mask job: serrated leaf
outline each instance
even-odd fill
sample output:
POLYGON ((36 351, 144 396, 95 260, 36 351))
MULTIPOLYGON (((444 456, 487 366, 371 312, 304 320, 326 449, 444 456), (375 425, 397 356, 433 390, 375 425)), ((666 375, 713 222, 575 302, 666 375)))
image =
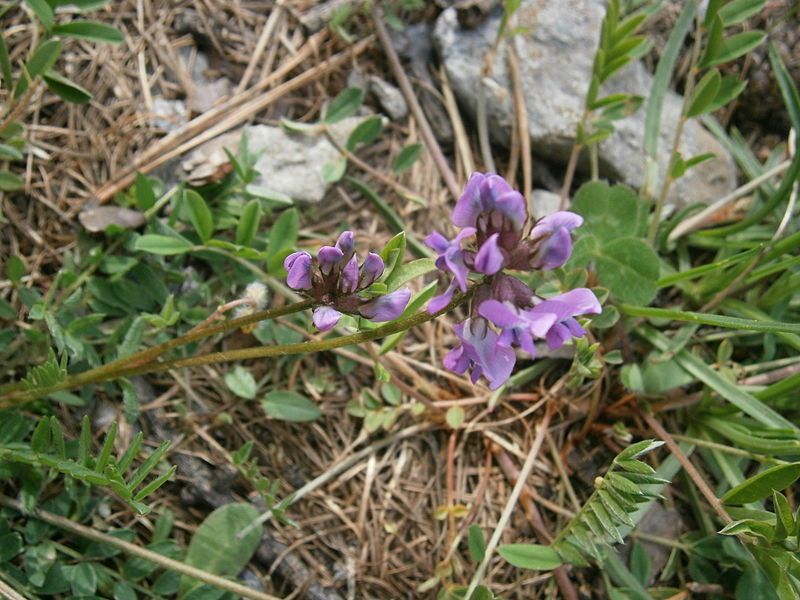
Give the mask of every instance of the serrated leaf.
POLYGON ((335 97, 324 113, 323 121, 328 124, 333 124, 355 114, 361 104, 364 94, 364 90, 357 87, 348 87, 335 97))
POLYGON ((262 406, 266 413, 274 418, 281 420, 295 422, 305 422, 315 420, 321 416, 321 412, 318 406, 313 402, 304 396, 295 392, 289 391, 275 391, 267 394, 262 402, 262 406))
POLYGON ((159 255, 175 255, 187 253, 192 250, 193 244, 188 240, 184 238, 157 234, 147 234, 139 237, 134 244, 134 249, 137 250, 159 255))
POLYGON ((52 30, 54 34, 104 43, 120 43, 124 41, 124 35, 118 30, 113 27, 96 21, 86 20, 77 20, 66 24, 58 25, 54 26, 52 30))
POLYGON ((540 571, 549 571, 561 566, 562 561, 559 555, 552 547, 535 544, 508 544, 499 546, 497 550, 499 555, 501 556, 508 562, 516 567, 540 571))
POLYGON ((785 489, 793 484, 800 476, 800 462, 774 466, 746 480, 728 491, 721 499, 724 504, 739 505, 759 501, 770 496, 773 492, 785 489))

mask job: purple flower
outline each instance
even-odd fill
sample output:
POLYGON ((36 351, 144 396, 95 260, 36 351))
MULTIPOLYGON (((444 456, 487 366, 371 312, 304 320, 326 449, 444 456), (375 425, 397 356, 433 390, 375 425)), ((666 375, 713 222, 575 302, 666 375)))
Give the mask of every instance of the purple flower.
POLYGON ((344 253, 339 248, 332 246, 322 246, 317 253, 317 260, 323 275, 329 275, 338 264, 344 257, 344 253))
POLYGON ((431 314, 439 311, 450 302, 457 286, 463 293, 467 288, 467 278, 470 270, 465 263, 466 254, 461 245, 462 240, 475 234, 475 229, 471 227, 466 227, 453 239, 449 240, 437 232, 432 233, 425 239, 425 243, 438 253, 435 265, 441 270, 451 272, 454 277, 446 291, 430 301, 428 309, 431 314))
POLYGON ((457 202, 452 214, 452 222, 458 227, 476 227, 481 230, 486 231, 490 228, 494 230, 509 229, 503 225, 507 223, 511 225, 510 229, 520 230, 524 224, 527 213, 525 201, 522 195, 516 191, 501 177, 492 173, 473 173, 463 193, 457 202))
POLYGON ((343 231, 340 235, 336 242, 335 247, 341 251, 344 257, 352 253, 353 253, 355 246, 354 233, 351 231, 343 231))
POLYGON ((411 291, 407 288, 402 288, 374 299, 367 303, 362 305, 359 309, 360 314, 371 321, 378 322, 390 321, 399 317, 405 309, 412 295, 411 291))
POLYGON ((478 308, 478 313, 501 329, 499 343, 506 346, 517 345, 530 354, 535 357, 534 338, 546 339, 550 349, 558 349, 569 339, 583 336, 586 332, 578 323, 574 317, 587 314, 597 314, 601 312, 600 304, 592 291, 586 288, 579 288, 539 303, 531 309, 520 309, 509 302, 501 302, 492 299, 482 302, 478 308))
POLYGON ((284 267, 288 274, 287 279, 287 283, 290 288, 297 290, 306 290, 312 288, 312 279, 311 274, 312 262, 312 258, 309 253, 302 251, 298 251, 287 256, 284 262, 284 267))
POLYGON ((540 242, 531 262, 532 267, 547 270, 551 270, 562 266, 570 257, 572 250, 572 244, 571 231, 583 224, 583 217, 568 211, 560 211, 546 217, 537 222, 530 234, 531 241, 540 242))
POLYGON ((369 253, 362 266, 359 285, 362 289, 368 287, 378 279, 383 274, 385 266, 381 257, 377 254, 373 253, 369 253))
POLYGON ((357 257, 353 254, 342 270, 341 279, 340 279, 342 291, 347 294, 353 293, 358 289, 359 283, 359 269, 357 257))
POLYGON ((327 331, 333 328, 338 322, 342 316, 342 313, 328 306, 319 306, 312 312, 312 320, 315 326, 321 331, 327 331))
POLYGON ((475 256, 474 267, 477 272, 489 275, 494 275, 502 269, 505 263, 505 258, 499 247, 498 242, 499 234, 495 233, 488 238, 482 245, 475 256))
POLYGON ((496 389, 508 380, 515 364, 516 357, 513 349, 500 343, 498 334, 492 330, 484 319, 469 319, 454 326, 454 331, 461 341, 460 345, 449 352, 443 360, 444 366, 449 370, 462 375, 466 370, 470 370, 470 376, 473 383, 483 376, 488 380, 491 389, 496 389))

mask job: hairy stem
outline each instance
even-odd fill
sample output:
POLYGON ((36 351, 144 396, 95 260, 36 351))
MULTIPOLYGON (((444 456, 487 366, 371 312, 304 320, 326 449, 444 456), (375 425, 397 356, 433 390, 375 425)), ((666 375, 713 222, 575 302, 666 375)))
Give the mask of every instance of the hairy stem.
MULTIPOLYGON (((403 331, 432 320, 461 304, 471 297, 474 287, 435 314, 422 311, 404 319, 395 321, 374 329, 363 331, 350 335, 321 340, 273 346, 265 346, 213 353, 155 363, 119 365, 117 362, 66 378, 57 384, 43 388, 13 392, 0 401, 0 409, 28 402, 62 390, 72 389, 84 385, 126 377, 166 371, 174 369, 207 365, 241 360, 320 352, 354 344, 360 344, 403 331)), ((259 313, 223 323, 183 336, 184 343, 221 331, 261 320, 263 314, 259 313)), ((281 315, 312 307, 313 301, 307 301, 272 311, 271 317, 280 316, 277 312, 282 310, 281 315)), ((174 344, 178 340, 171 340, 168 344, 174 344)))

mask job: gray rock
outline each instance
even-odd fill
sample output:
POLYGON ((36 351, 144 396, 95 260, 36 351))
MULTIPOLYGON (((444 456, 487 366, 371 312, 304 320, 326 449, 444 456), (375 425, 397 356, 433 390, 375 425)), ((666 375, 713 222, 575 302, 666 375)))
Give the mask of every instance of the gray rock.
MULTIPOLYGON (((219 179, 219 175, 229 172, 229 162, 224 150, 226 148, 235 153, 243 133, 247 134, 249 152, 261 153, 255 166, 260 175, 251 184, 289 197, 298 202, 317 203, 323 199, 330 184, 323 179, 322 169, 327 163, 340 157, 339 153, 326 137, 319 133, 301 134, 289 133, 284 128, 262 125, 247 126, 214 139, 195 149, 181 165, 188 174, 189 183, 199 185, 219 179)), ((342 146, 362 118, 350 117, 331 126, 331 133, 342 146)))
POLYGON ((530 204, 531 214, 534 219, 538 220, 544 217, 552 214, 558 211, 560 207, 560 195, 546 190, 533 190, 530 199, 530 204))
POLYGON ((170 132, 180 128, 188 122, 187 111, 185 103, 180 99, 171 100, 160 97, 153 98, 153 109, 150 121, 153 126, 165 131, 170 132))
MULTIPOLYGON (((576 126, 581 116, 604 11, 604 0, 577 0, 570 2, 555 0, 524 0, 513 25, 528 30, 502 43, 494 58, 491 75, 483 80, 490 131, 496 144, 508 145, 513 123, 513 103, 505 44, 512 42, 518 55, 533 152, 549 160, 566 163, 574 141, 576 126)), ((474 116, 477 110, 477 94, 483 57, 495 38, 500 18, 500 12, 494 13, 475 29, 464 29, 459 25, 455 8, 443 11, 436 24, 434 39, 455 92, 463 106, 474 116)), ((718 158, 695 167, 673 185, 668 200, 672 206, 683 206, 695 202, 710 202, 735 188, 735 168, 731 155, 698 123, 692 119, 686 124, 681 141, 681 151, 685 157, 712 151, 718 158)), ((643 107, 634 116, 615 122, 616 132, 600 146, 601 174, 637 187, 643 183, 644 169, 643 139, 645 111, 643 107)), ((623 91, 647 97, 653 78, 637 61, 612 77, 605 92, 611 93, 623 91)), ((679 95, 670 92, 665 99, 659 143, 660 175, 664 175, 682 100, 679 95)))
POLYGON ((408 115, 409 109, 404 97, 400 89, 377 76, 371 76, 369 79, 369 88, 383 109, 390 118, 395 121, 399 121, 408 115))
POLYGON ((114 225, 127 229, 135 229, 145 224, 146 220, 144 214, 138 211, 114 205, 107 206, 94 206, 86 208, 79 213, 78 218, 83 227, 88 231, 94 233, 105 231, 109 226, 114 225))

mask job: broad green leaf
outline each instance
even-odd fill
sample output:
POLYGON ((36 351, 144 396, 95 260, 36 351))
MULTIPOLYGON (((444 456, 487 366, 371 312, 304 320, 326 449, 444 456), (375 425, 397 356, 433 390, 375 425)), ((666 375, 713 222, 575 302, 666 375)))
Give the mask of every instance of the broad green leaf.
POLYGON ((734 0, 721 7, 718 13, 722 20, 725 28, 743 21, 762 10, 766 0, 734 0))
POLYGON ((355 150, 359 144, 369 145, 376 140, 381 133, 383 128, 383 118, 380 116, 371 116, 360 123, 353 131, 347 140, 346 147, 351 152, 355 150))
POLYGON ((6 277, 10 280, 15 283, 19 282, 26 272, 25 264, 20 257, 16 255, 13 255, 8 258, 5 269, 6 277))
POLYGON ((800 462, 774 466, 744 481, 727 492, 721 499, 725 504, 739 505, 762 500, 772 495, 773 491, 780 491, 792 485, 800 476, 800 462))
POLYGON ((583 185, 577 192, 573 201, 572 210, 585 218, 583 226, 576 231, 581 235, 592 235, 602 242, 617 240, 621 236, 643 236, 646 230, 648 209, 646 205, 629 187, 622 185, 609 186, 606 182, 592 182, 583 185))
POLYGON ((634 238, 623 238, 605 245, 595 256, 596 267, 598 278, 617 300, 645 306, 654 298, 658 290, 659 262, 658 257, 650 246, 640 239, 634 238))
POLYGON ((49 90, 57 95, 64 100, 76 104, 85 104, 91 100, 92 95, 89 91, 77 84, 51 70, 42 75, 43 79, 49 90))
POLYGON ((6 43, 4 37, 0 34, 0 75, 2 75, 2 85, 5 89, 9 90, 13 88, 13 78, 12 67, 6 43))
POLYGON ((693 92, 686 113, 689 117, 694 117, 709 111, 709 107, 717 96, 721 84, 722 78, 718 69, 715 68, 708 71, 698 83, 693 92))
POLYGON ((498 553, 508 562, 516 567, 534 570, 543 571, 552 570, 562 565, 562 561, 559 555, 552 547, 535 544, 506 544, 498 547, 498 553))
POLYGON ((252 244, 258 231, 261 217, 261 208, 259 200, 251 200, 244 208, 237 224, 235 240, 238 245, 248 246, 252 244))
POLYGON ((286 254, 295 247, 297 241, 299 225, 299 216, 296 209, 289 209, 281 214, 272 226, 269 232, 269 238, 267 246, 268 266, 269 273, 278 273, 282 268, 282 263, 286 254))
POLYGON ((344 156, 340 156, 325 163, 322 167, 321 173, 323 181, 330 183, 334 183, 340 181, 346 172, 347 166, 347 160, 344 156))
POLYGON ((23 179, 17 175, 7 170, 0 170, 0 190, 7 191, 15 191, 20 189, 23 187, 24 183, 23 179))
POLYGON ((381 279, 386 282, 394 275, 394 271, 400 268, 404 258, 406 246, 406 236, 405 232, 401 231, 388 242, 381 251, 380 254, 385 266, 384 274, 381 279))
POLYGON ((54 26, 52 30, 54 34, 83 39, 96 42, 115 43, 120 43, 124 41, 124 35, 118 30, 112 27, 99 22, 87 20, 77 20, 66 24, 54 26))
POLYGON ((465 412, 463 408, 459 406, 453 406, 448 409, 446 413, 445 418, 447 423, 452 429, 456 429, 460 428, 464 421, 465 417, 465 412))
POLYGON ((249 399, 255 398, 257 389, 257 385, 252 373, 240 365, 236 365, 233 370, 225 374, 224 380, 228 388, 236 395, 242 398, 249 399))
POLYGON ((184 238, 157 234, 147 234, 137 238, 133 249, 160 255, 175 255, 187 253, 192 250, 193 244, 188 240, 184 238))
POLYGON ((43 42, 38 46, 31 57, 26 64, 27 71, 31 78, 41 75, 50 70, 53 65, 61 53, 62 45, 60 41, 51 39, 43 42))
POLYGON ((433 258, 421 258, 405 263, 399 264, 385 281, 389 291, 393 291, 399 288, 409 281, 427 274, 436 270, 435 261, 433 258))
POLYGON ((707 108, 706 112, 713 112, 725 106, 738 96, 745 88, 747 84, 747 80, 739 80, 735 75, 725 75, 722 79, 716 96, 707 108))
POLYGON ((343 90, 330 104, 327 108, 324 114, 323 121, 328 124, 333 124, 355 114, 361 104, 364 94, 364 90, 357 87, 350 87, 343 90))
POLYGON ((254 185, 248 185, 245 189, 247 194, 268 202, 283 206, 293 206, 294 202, 290 197, 283 193, 262 186, 254 185))
POLYGON ((189 216, 191 222, 199 236, 204 242, 210 239, 213 235, 214 223, 212 214, 206 202, 202 196, 193 190, 184 190, 184 200, 189 216))
POLYGON ((723 64, 734 60, 745 54, 762 43, 766 38, 766 34, 761 31, 750 31, 737 34, 722 40, 721 44, 714 54, 704 59, 700 65, 703 68, 723 64))
POLYGON ((137 205, 140 210, 145 211, 149 210, 156 203, 156 198, 151 180, 141 173, 137 171, 133 190, 137 205))
POLYGON ((422 144, 418 143, 413 143, 403 148, 396 157, 393 162, 392 168, 395 173, 399 174, 409 169, 420 157, 422 150, 422 144))
POLYGON ((22 160, 24 156, 20 150, 13 146, 8 144, 0 143, 0 159, 9 160, 22 160))
MULTIPOLYGON (((188 548, 185 563, 209 573, 222 576, 235 576, 246 566, 261 542, 262 526, 252 528, 246 535, 240 537, 240 532, 258 518, 260 512, 253 505, 242 503, 233 503, 222 506, 211 513, 203 522, 193 536, 188 548)), ((181 583, 181 591, 185 594, 196 582, 185 576, 181 583)))
POLYGON ((53 10, 46 0, 26 0, 26 3, 37 17, 47 31, 49 31, 53 28, 54 22, 54 15, 53 10))
POLYGON ((478 563, 484 559, 485 553, 485 542, 481 528, 477 525, 472 524, 468 529, 468 548, 471 559, 478 563))
POLYGON ((266 413, 276 419, 295 422, 304 422, 316 420, 322 413, 316 404, 304 396, 292 391, 275 391, 267 394, 262 402, 262 406, 266 413))

